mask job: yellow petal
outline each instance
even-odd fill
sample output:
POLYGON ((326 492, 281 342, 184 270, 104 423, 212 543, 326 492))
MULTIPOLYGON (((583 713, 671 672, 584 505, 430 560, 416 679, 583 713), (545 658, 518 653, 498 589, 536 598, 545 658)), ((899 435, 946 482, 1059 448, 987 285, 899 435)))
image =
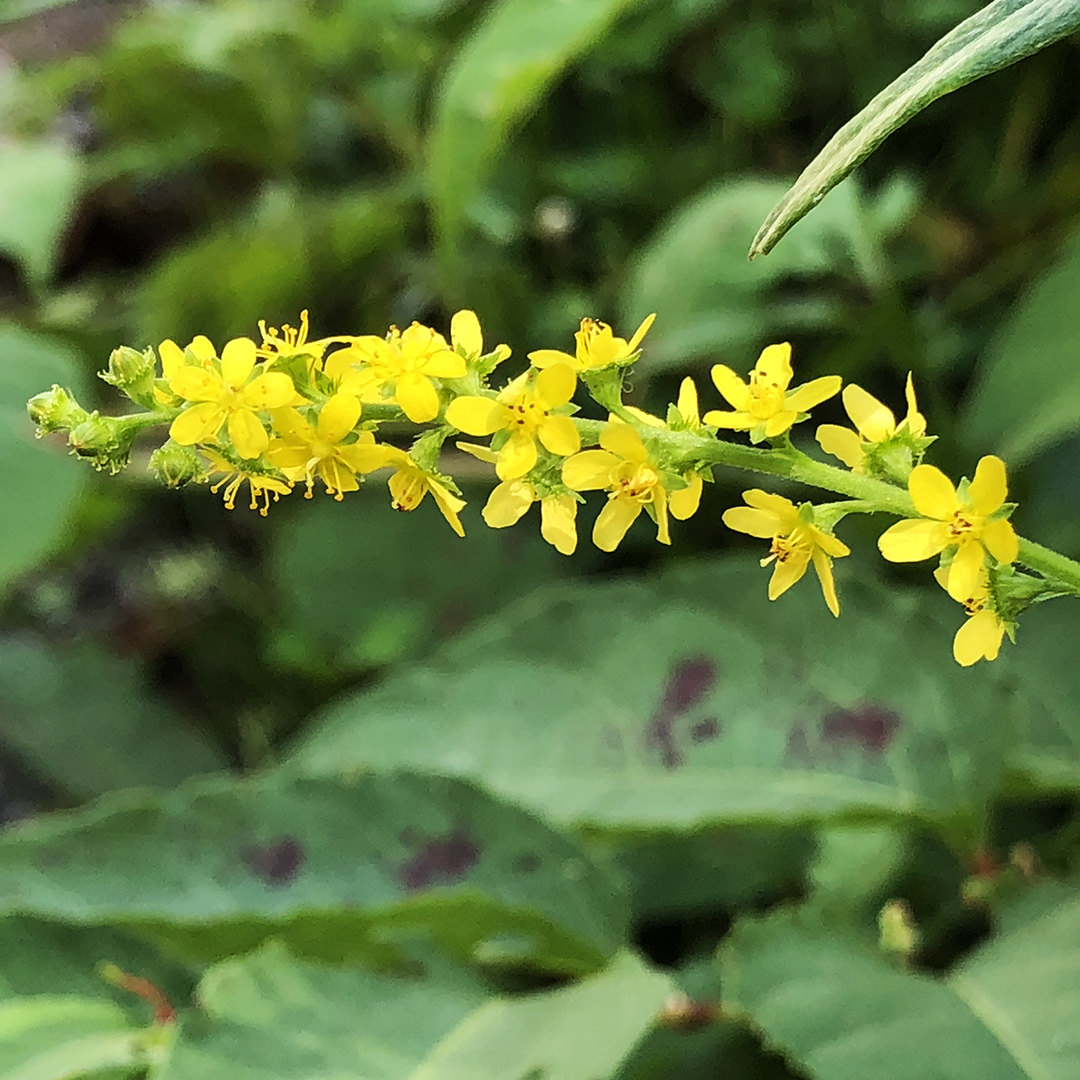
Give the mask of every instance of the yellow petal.
POLYGON ((528 510, 535 499, 535 492, 531 485, 520 480, 502 482, 494 488, 482 512, 483 519, 489 527, 498 529, 514 525, 528 510))
POLYGON ((847 545, 834 536, 821 530, 814 526, 810 526, 809 530, 811 538, 815 548, 819 548, 832 558, 844 557, 850 555, 850 550, 847 545))
POLYGON ((578 452, 580 448, 580 436, 576 427, 570 418, 562 415, 549 415, 540 425, 537 433, 541 442, 548 451, 559 456, 567 457, 578 452))
POLYGON ((973 540, 960 545, 949 566, 946 589, 951 597, 961 603, 967 602, 976 596, 980 581, 984 574, 985 555, 982 546, 973 540))
POLYGON ((158 351, 161 362, 163 377, 170 380, 185 363, 184 353, 172 339, 167 339, 160 344, 158 351))
POLYGON ((636 500, 620 498, 610 498, 595 522, 592 537, 595 547, 610 553, 616 549, 630 527, 642 511, 642 504, 636 500))
POLYGON ((775 600, 804 576, 810 562, 813 547, 808 543, 797 548, 782 561, 777 559, 769 585, 768 595, 770 600, 775 600))
POLYGON ((576 389, 577 376, 572 368, 565 364, 554 364, 541 371, 536 380, 536 397, 546 408, 552 408, 567 404, 572 398, 576 389))
POLYGON ((843 389, 842 400, 846 411, 862 438, 871 442, 880 442, 893 434, 896 426, 895 417, 891 410, 862 388, 854 384, 849 384, 843 389))
POLYGON ((785 390, 789 384, 793 375, 790 359, 792 350, 790 343, 783 343, 769 346, 762 351, 755 366, 755 373, 769 383, 774 384, 785 390))
POLYGON ((478 318, 474 312, 464 308, 453 316, 451 322, 451 339, 454 347, 463 351, 467 357, 474 358, 480 356, 483 351, 483 341, 481 329, 478 318))
MULTIPOLYGON (((735 410, 745 412, 750 397, 749 386, 733 370, 725 365, 713 365, 710 374, 715 386, 720 393, 735 410)), ((708 414, 705 422, 712 423, 708 418, 708 414)))
POLYGON ((433 384, 425 375, 414 373, 407 373, 397 380, 394 399, 402 408, 409 420, 415 423, 425 423, 433 419, 438 415, 439 403, 438 396, 433 384))
POLYGON ((459 450, 463 451, 480 460, 490 464, 495 464, 498 459, 498 453, 485 446, 456 441, 455 445, 459 450))
POLYGON ((1007 482, 1004 462, 996 456, 989 455, 983 457, 977 465, 975 475, 969 487, 969 496, 973 510, 980 516, 987 516, 1001 507, 1007 496, 1007 482))
POLYGON ((997 658, 1004 634, 1004 625, 990 609, 984 609, 969 617, 954 637, 953 654, 958 663, 966 667, 972 665, 981 659, 993 660, 997 658))
POLYGON ((230 414, 227 427, 230 440, 241 458, 250 459, 259 457, 265 452, 269 444, 269 435, 253 411, 241 409, 230 414))
POLYGON ((567 364, 574 370, 580 370, 581 366, 576 357, 559 350, 541 349, 526 354, 533 367, 542 369, 555 364, 567 364))
POLYGON ((216 356, 216 351, 212 342, 205 335, 196 335, 187 347, 196 357, 200 362, 205 363, 216 356))
POLYGON ((316 426, 316 431, 320 439, 332 443, 337 443, 354 429, 361 415, 361 405, 358 399, 350 395, 338 393, 329 399, 320 411, 316 426))
MULTIPOLYGON (((798 417, 798 411, 785 410, 777 412, 767 419, 764 425, 766 437, 773 438, 789 430, 798 417)), ((751 441, 757 441, 752 434, 751 441)))
POLYGON ((563 483, 572 490, 581 491, 607 488, 610 484, 612 472, 619 464, 619 459, 608 451, 591 449, 576 454, 564 461, 561 474, 563 483))
POLYGON ((224 382, 239 389, 246 382, 256 362, 256 347, 254 341, 245 337, 230 340, 223 349, 221 357, 221 369, 224 382))
POLYGON ((359 443, 340 448, 339 453, 343 454, 352 469, 357 472, 368 473, 392 465, 400 468, 408 466, 409 460, 408 454, 399 448, 384 444, 359 443))
POLYGON ((693 379, 688 376, 682 380, 676 407, 688 427, 693 428, 700 426, 698 393, 693 379))
MULTIPOLYGON (((648 426, 662 429, 667 428, 667 424, 660 419, 634 406, 624 406, 625 410, 640 421, 648 426)), ((609 413, 608 421, 615 422, 620 419, 609 413)))
POLYGON ((703 489, 703 477, 699 474, 693 474, 688 480, 688 487, 672 492, 669 496, 669 507, 672 515, 678 520, 687 520, 698 510, 703 489))
POLYGON ((927 425, 925 418, 918 410, 911 371, 907 377, 905 392, 908 409, 905 423, 909 432, 918 437, 925 435, 927 425))
POLYGON ((541 502, 541 534, 543 539, 557 549, 561 554, 570 555, 574 553, 577 544, 576 523, 577 501, 570 495, 546 496, 541 502))
POLYGON ((491 434, 505 426, 507 421, 506 408, 499 402, 488 398, 476 396, 463 396, 454 399, 447 408, 446 415, 447 423, 471 435, 482 436, 491 434))
POLYGON ((838 618, 840 614, 840 607, 836 591, 831 562, 828 556, 820 548, 814 547, 812 554, 812 559, 828 608, 838 618))
POLYGON ((775 515, 782 526, 779 532, 786 533, 792 531, 799 523, 798 511, 792 501, 784 497, 758 489, 751 489, 743 492, 743 498, 748 505, 767 511, 775 515))
POLYGON ((862 465, 865 455, 859 435, 853 430, 837 425, 820 425, 816 432, 816 438, 825 452, 838 458, 851 469, 855 469, 862 465))
POLYGON ((625 355, 630 355, 635 351, 650 328, 656 318, 656 314, 652 313, 643 320, 626 346, 625 355))
POLYGON ((780 529, 780 523, 776 515, 764 510, 747 507, 736 507, 726 510, 722 516, 723 523, 729 528, 761 539, 770 539, 778 534, 780 529))
POLYGON ((448 523, 458 536, 465 537, 464 529, 458 517, 459 512, 466 506, 465 501, 455 496, 439 482, 429 478, 428 482, 431 492, 440 511, 448 523))
POLYGON ((607 423, 601 431, 599 441, 602 448, 628 461, 637 463, 644 462, 647 456, 645 448, 640 437, 634 429, 627 424, 619 422, 607 423))
POLYGON ((259 376, 243 389, 242 399, 249 408, 256 410, 267 410, 276 409, 293 403, 296 392, 291 378, 283 372, 271 372, 259 376))
POLYGON ((669 526, 668 503, 667 494, 663 487, 658 484, 653 489, 653 497, 652 501, 656 518, 658 542, 667 545, 671 544, 669 526))
POLYGON ((467 368, 466 361, 457 353, 448 349, 436 352, 424 361, 418 370, 426 376, 448 379, 461 378, 467 374, 467 368))
POLYGON ((822 402, 834 396, 840 391, 842 380, 840 376, 834 375, 819 378, 802 385, 786 395, 783 408, 787 411, 793 411, 797 413, 806 412, 822 402))
POLYGON ((719 428, 731 430, 749 430, 755 426, 757 421, 744 412, 725 412, 717 410, 711 410, 702 417, 705 424, 719 428))
POLYGON ((182 445, 193 445, 197 443, 213 441, 226 418, 226 412, 214 402, 205 402, 186 409, 173 420, 169 432, 171 439, 182 445))
POLYGON ((1011 523, 1005 519, 995 519, 984 524, 981 535, 982 543, 998 562, 1004 564, 1010 564, 1016 560, 1019 554, 1018 538, 1011 523))
POLYGON ((941 552, 951 542, 946 524, 930 520, 905 520, 896 523, 878 538, 878 546, 885 559, 895 562, 905 562, 920 561, 941 552))
POLYGON ((956 491, 951 481, 935 466, 924 464, 915 467, 910 475, 908 483, 909 492, 918 512, 925 517, 942 521, 948 519, 959 507, 956 491))
POLYGON ((500 480, 513 480, 526 475, 536 464, 539 455, 532 435, 516 433, 501 448, 496 466, 496 472, 500 480))
POLYGON ((212 401, 217 399, 222 390, 221 378, 215 373, 202 368, 191 366, 183 366, 170 379, 169 385, 174 394, 188 401, 212 401))

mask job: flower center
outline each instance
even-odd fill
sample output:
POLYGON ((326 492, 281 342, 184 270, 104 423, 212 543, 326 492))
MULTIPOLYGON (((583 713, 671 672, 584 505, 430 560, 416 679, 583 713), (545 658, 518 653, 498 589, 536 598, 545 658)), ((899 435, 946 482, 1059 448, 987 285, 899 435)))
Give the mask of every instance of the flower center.
POLYGON ((392 502, 393 509, 403 511, 411 511, 416 509, 423 498, 426 491, 426 486, 422 477, 415 470, 407 470, 404 484, 396 489, 396 496, 392 502))
POLYGON ((961 544, 969 540, 977 539, 981 531, 983 519, 969 511, 956 510, 946 524, 948 529, 951 542, 961 544))
POLYGON ((531 393, 524 392, 518 396, 507 405, 507 426, 517 431, 532 434, 548 416, 548 410, 542 408, 531 393))
POLYGON ((780 383, 769 379, 761 373, 756 371, 751 374, 749 387, 750 397, 747 407, 747 413, 757 419, 765 420, 772 417, 784 407, 785 389, 780 383))
POLYGON ((653 501, 654 490, 660 479, 655 470, 646 464, 635 465, 631 462, 623 462, 612 471, 613 497, 629 499, 645 503, 653 501))

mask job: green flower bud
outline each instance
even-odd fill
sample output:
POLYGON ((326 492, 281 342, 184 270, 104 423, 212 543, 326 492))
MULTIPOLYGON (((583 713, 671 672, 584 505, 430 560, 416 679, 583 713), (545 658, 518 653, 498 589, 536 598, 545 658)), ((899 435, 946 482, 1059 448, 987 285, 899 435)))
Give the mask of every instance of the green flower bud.
POLYGON ((38 427, 38 435, 56 431, 68 431, 86 420, 90 414, 80 407, 69 391, 55 384, 51 390, 39 394, 29 400, 27 406, 28 415, 38 427))
POLYGON ((136 403, 152 409, 155 405, 153 390, 157 364, 152 348, 142 353, 123 345, 111 352, 108 371, 99 372, 99 377, 120 390, 136 403))
POLYGON ((96 469, 107 470, 114 475, 120 471, 129 463, 132 442, 140 427, 131 423, 129 418, 101 416, 96 411, 70 431, 69 442, 73 453, 88 460, 96 469))
POLYGON ((149 468, 159 482, 170 488, 178 488, 188 484, 202 482, 209 475, 203 461, 192 447, 182 446, 170 440, 151 454, 149 461, 149 468))

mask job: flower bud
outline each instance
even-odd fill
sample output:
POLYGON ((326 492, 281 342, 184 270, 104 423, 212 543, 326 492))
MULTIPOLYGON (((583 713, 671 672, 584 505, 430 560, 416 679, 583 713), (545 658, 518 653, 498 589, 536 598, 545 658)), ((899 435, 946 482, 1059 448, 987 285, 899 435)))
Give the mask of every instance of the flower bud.
POLYGON ((130 456, 131 446, 138 429, 124 418, 101 416, 96 411, 71 430, 69 443, 75 455, 88 459, 96 469, 107 470, 114 475, 127 466, 130 456))
POLYGON ((141 353, 129 347, 121 346, 111 352, 108 370, 98 374, 104 381, 116 387, 137 403, 148 408, 154 408, 153 384, 156 373, 156 359, 151 348, 141 353))
POLYGON ((39 435, 60 430, 67 431, 80 424, 88 418, 89 414, 79 406, 69 391, 55 384, 51 390, 39 394, 30 399, 27 404, 27 410, 30 417, 37 426, 39 435))
POLYGON ((149 468, 159 482, 170 488, 179 488, 190 483, 203 481, 208 474, 207 470, 202 460, 193 448, 180 445, 170 440, 151 454, 149 461, 149 468))

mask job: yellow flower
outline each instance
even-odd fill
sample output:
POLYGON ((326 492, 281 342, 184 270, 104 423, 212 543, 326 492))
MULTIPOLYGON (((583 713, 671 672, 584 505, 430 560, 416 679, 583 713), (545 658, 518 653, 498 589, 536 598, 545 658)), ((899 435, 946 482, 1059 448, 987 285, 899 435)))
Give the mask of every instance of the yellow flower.
POLYGON ((274 415, 272 424, 281 437, 273 439, 266 454, 268 458, 291 482, 304 481, 307 487, 306 497, 311 498, 314 479, 321 479, 328 493, 340 502, 344 492, 357 490, 359 486, 355 474, 366 460, 363 456, 364 448, 374 444, 374 436, 369 432, 361 432, 356 442, 342 445, 342 441, 354 430, 361 414, 361 405, 356 397, 339 393, 329 399, 320 410, 314 428, 293 408, 280 409, 274 415))
POLYGON ((833 577, 831 559, 850 555, 850 549, 838 539, 807 521, 791 501, 781 496, 754 489, 742 493, 747 506, 731 508, 723 514, 722 521, 730 528, 759 538, 772 539, 770 555, 760 561, 763 567, 776 560, 769 586, 769 599, 774 601, 802 577, 812 561, 826 602, 833 615, 839 617, 840 609, 833 577))
MULTIPOLYGON (((451 341, 454 349, 468 360, 475 361, 483 355, 483 338, 479 320, 474 312, 464 308, 453 316, 451 322, 451 341)), ((505 344, 500 344, 494 349, 495 364, 500 363, 511 355, 511 348, 505 344)))
POLYGON ((498 529, 515 525, 535 501, 541 503, 541 534, 543 539, 564 555, 572 555, 577 545, 576 522, 577 500, 569 494, 554 494, 541 497, 530 483, 521 479, 503 481, 494 488, 483 511, 483 518, 489 527, 498 529))
POLYGON ((396 447, 372 442, 358 450, 356 468, 358 472, 369 473, 388 466, 396 468, 388 481, 393 508, 402 511, 414 511, 429 491, 440 511, 457 535, 464 537, 464 530, 458 516, 466 503, 447 488, 440 477, 421 468, 408 453, 396 447))
MULTIPOLYGON (((216 351, 211 341, 203 335, 196 335, 185 349, 181 349, 173 340, 167 339, 160 344, 158 350, 164 379, 169 382, 179 369, 187 364, 186 350, 190 351, 198 359, 200 367, 211 368, 216 355, 216 351)), ((180 400, 175 394, 155 385, 154 397, 162 405, 174 405, 180 400)))
POLYGON ((582 319, 579 331, 575 333, 576 347, 575 356, 559 350, 543 349, 529 353, 528 358, 536 368, 544 368, 561 363, 567 364, 575 371, 590 371, 628 362, 637 350, 640 343, 655 319, 655 313, 648 315, 629 341, 615 337, 611 328, 608 324, 589 318, 582 319))
POLYGON ((243 482, 249 482, 251 499, 248 507, 252 510, 258 510, 263 517, 267 516, 271 495, 276 503, 282 494, 289 494, 291 490, 289 484, 272 476, 259 474, 239 468, 211 448, 203 447, 199 450, 210 463, 212 473, 225 473, 224 478, 209 489, 215 494, 224 486, 223 498, 225 507, 230 510, 234 509, 236 496, 243 482), (260 507, 258 500, 259 496, 263 496, 263 502, 260 507))
POLYGON ((855 472, 861 473, 864 468, 867 446, 883 443, 898 433, 905 431, 916 437, 924 437, 926 430, 926 418, 918 411, 911 372, 906 381, 907 416, 898 426, 891 410, 862 388, 850 383, 843 389, 842 400, 846 411, 857 431, 836 425, 820 425, 815 438, 826 452, 838 458, 855 472))
MULTIPOLYGON (((971 593, 961 601, 969 618, 954 635, 953 654, 956 661, 967 668, 982 658, 991 661, 997 658, 1007 626, 992 608, 988 573, 983 567, 978 575, 971 593)), ((942 567, 935 571, 935 579, 948 591, 948 568, 942 567)))
POLYGON ((569 416, 555 414, 553 410, 570 402, 576 387, 576 375, 566 364, 557 364, 539 373, 532 389, 527 389, 528 373, 513 380, 495 399, 476 396, 457 397, 446 410, 446 422, 471 435, 483 436, 507 429, 511 435, 498 452, 496 471, 501 480, 514 480, 532 471, 538 459, 537 440, 551 453, 566 457, 580 450, 580 436, 569 416))
POLYGON ((265 320, 259 320, 258 324, 263 343, 255 350, 258 356, 270 362, 305 355, 310 357, 310 367, 317 367, 321 364, 326 348, 332 343, 352 341, 352 337, 332 337, 308 341, 309 313, 306 309, 301 312, 299 328, 294 328, 284 323, 280 331, 274 327, 267 327, 265 320))
POLYGON ((614 422, 606 424, 600 435, 601 449, 586 450, 571 456, 562 466, 562 481, 573 491, 608 489, 608 501, 595 522, 592 538, 597 548, 610 552, 615 550, 630 527, 645 507, 650 508, 657 525, 657 540, 670 545, 667 498, 658 469, 649 461, 646 449, 636 431, 626 423, 614 422))
MULTIPOLYGON (((626 410, 648 425, 665 429, 696 431, 702 427, 699 410, 697 387, 689 376, 682 380, 676 405, 669 407, 669 418, 667 423, 652 415, 631 405, 626 410)), ((703 475, 697 471, 682 475, 688 486, 668 493, 668 505, 672 516, 679 520, 686 520, 698 511, 703 490, 703 475)))
POLYGON ((749 385, 726 365, 716 365, 710 370, 714 384, 735 411, 729 412, 714 410, 705 414, 705 424, 727 429, 749 431, 752 443, 778 436, 789 430, 802 414, 839 392, 842 380, 839 376, 826 376, 811 381, 789 392, 788 387, 793 376, 790 343, 768 346, 761 354, 750 376, 749 385))
POLYGON ((1004 505, 1007 494, 1005 463, 995 456, 984 456, 978 464, 974 478, 962 498, 944 473, 932 465, 919 465, 911 473, 908 483, 909 492, 921 519, 898 521, 879 538, 878 545, 885 559, 896 562, 921 561, 953 547, 957 548, 948 569, 947 592, 961 603, 973 594, 988 551, 1000 564, 1011 564, 1019 554, 1017 536, 1010 522, 1003 517, 990 517, 1004 505))
POLYGON ((247 459, 259 457, 268 448, 269 436, 257 413, 282 407, 295 399, 295 388, 289 376, 281 372, 263 373, 252 379, 256 356, 255 343, 246 337, 229 341, 222 351, 219 372, 212 368, 190 365, 177 367, 169 381, 170 390, 183 400, 198 403, 184 410, 172 423, 169 434, 178 444, 185 445, 213 442, 226 421, 229 438, 240 457, 247 459))
POLYGON ((363 336, 352 339, 351 345, 334 353, 326 362, 324 370, 342 392, 352 394, 369 403, 388 401, 398 404, 413 423, 424 423, 435 419, 439 411, 439 396, 431 378, 461 378, 467 374, 465 359, 447 346, 442 334, 415 322, 403 332, 392 326, 387 337, 363 336), (386 387, 392 387, 392 394, 384 396, 386 387))

